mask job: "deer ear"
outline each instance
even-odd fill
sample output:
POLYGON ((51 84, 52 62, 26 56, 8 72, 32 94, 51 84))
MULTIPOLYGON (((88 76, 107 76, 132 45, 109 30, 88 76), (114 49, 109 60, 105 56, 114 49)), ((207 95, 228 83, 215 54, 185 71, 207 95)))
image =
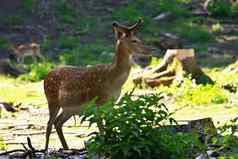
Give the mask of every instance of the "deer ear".
POLYGON ((121 25, 116 22, 115 22, 111 25, 113 26, 113 30, 115 33, 117 39, 120 39, 121 37, 129 32, 128 29, 129 28, 124 27, 126 26, 121 25))
POLYGON ((139 30, 142 26, 144 22, 142 18, 139 18, 139 19, 135 24, 130 27, 129 28, 130 32, 131 32, 135 33, 139 31, 139 30))

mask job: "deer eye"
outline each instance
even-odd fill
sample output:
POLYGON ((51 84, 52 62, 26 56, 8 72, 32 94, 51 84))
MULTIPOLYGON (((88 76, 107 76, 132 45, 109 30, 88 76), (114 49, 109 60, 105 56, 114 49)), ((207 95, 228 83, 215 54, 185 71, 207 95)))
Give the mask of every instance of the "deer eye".
POLYGON ((137 43, 139 41, 135 40, 132 40, 132 43, 137 43))

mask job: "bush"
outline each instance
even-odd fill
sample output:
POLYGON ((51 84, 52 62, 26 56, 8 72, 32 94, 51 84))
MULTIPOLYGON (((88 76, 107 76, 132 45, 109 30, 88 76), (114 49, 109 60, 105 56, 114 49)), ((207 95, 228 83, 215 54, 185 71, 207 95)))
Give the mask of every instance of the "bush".
POLYGON ((80 44, 80 40, 79 37, 69 36, 61 36, 59 40, 59 42, 60 48, 65 49, 71 49, 75 48, 80 44))
POLYGON ((89 65, 93 65, 101 63, 107 63, 112 60, 113 53, 111 53, 112 48, 109 46, 105 46, 102 44, 98 44, 94 43, 96 44, 88 44, 80 45, 79 43, 78 47, 68 51, 63 52, 60 58, 61 63, 68 65, 78 65, 82 66, 89 65))
POLYGON ((172 86, 168 87, 163 87, 159 88, 159 91, 164 91, 170 96, 174 96, 178 105, 201 105, 216 104, 220 104, 227 103, 228 101, 228 93, 230 93, 222 88, 221 88, 219 84, 209 85, 211 84, 203 85, 198 85, 192 80, 186 77, 183 83, 178 85, 179 84, 174 83, 172 86))
POLYGON ((75 21, 76 16, 77 18, 77 14, 71 3, 68 2, 70 1, 64 0, 60 0, 58 1, 57 1, 56 5, 56 9, 57 17, 60 21, 60 22, 68 24, 73 24, 75 21))
POLYGON ((238 2, 236 2, 232 4, 227 0, 214 0, 210 2, 208 6, 208 10, 213 14, 211 15, 223 17, 226 16, 235 16, 238 12, 238 2))
POLYGON ((34 10, 34 9, 37 5, 37 1, 39 0, 23 0, 23 7, 25 10, 30 12, 34 10))
POLYGON ((155 94, 147 96, 132 97, 131 93, 123 96, 119 102, 115 104, 111 101, 100 107, 100 109, 93 104, 83 111, 84 117, 82 121, 88 120, 92 124, 96 123, 100 131, 97 135, 91 138, 87 146, 89 153, 89 157, 99 155, 108 158, 118 159, 121 158, 125 159, 134 158, 140 159, 151 158, 168 158, 180 159, 192 157, 190 154, 195 154, 202 149, 201 144, 196 136, 189 134, 176 133, 163 126, 167 123, 174 124, 177 122, 170 116, 172 115, 161 101, 162 97, 161 94, 157 95, 155 94))
POLYGON ((17 25, 22 25, 25 21, 24 17, 19 15, 11 15, 4 17, 3 20, 4 25, 14 26, 17 25))
POLYGON ((230 120, 230 122, 226 123, 218 128, 218 135, 212 139, 212 143, 219 146, 214 150, 217 152, 221 154, 220 158, 227 158, 236 159, 238 156, 237 154, 238 150, 238 138, 236 134, 238 130, 237 124, 238 122, 238 118, 237 118, 230 120))
POLYGON ((30 72, 22 75, 20 76, 19 77, 20 80, 25 80, 34 82, 42 80, 48 73, 48 72, 54 68, 54 64, 47 62, 44 62, 40 63, 34 63, 30 65, 30 72))
POLYGON ((0 37, 0 49, 5 49, 9 48, 9 41, 8 43, 7 39, 0 37))

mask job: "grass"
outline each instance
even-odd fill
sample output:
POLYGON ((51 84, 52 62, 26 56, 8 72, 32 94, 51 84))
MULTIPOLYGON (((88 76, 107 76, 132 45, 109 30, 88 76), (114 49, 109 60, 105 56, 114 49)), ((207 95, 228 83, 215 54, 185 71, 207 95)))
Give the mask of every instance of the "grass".
POLYGON ((15 79, 3 76, 0 76, 0 82, 1 80, 0 87, 0 100, 6 102, 14 102, 12 103, 17 104, 21 103, 24 105, 35 105, 39 104, 46 103, 46 100, 44 96, 43 89, 43 83, 41 82, 34 83, 22 81, 15 79))

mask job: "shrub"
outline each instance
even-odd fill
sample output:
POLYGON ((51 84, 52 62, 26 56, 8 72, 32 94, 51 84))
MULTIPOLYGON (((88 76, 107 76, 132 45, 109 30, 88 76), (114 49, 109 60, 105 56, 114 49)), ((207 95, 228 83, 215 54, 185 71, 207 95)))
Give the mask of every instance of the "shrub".
POLYGON ((238 12, 238 2, 236 2, 232 3, 227 0, 214 0, 210 2, 208 6, 208 10, 215 16, 221 16, 219 17, 230 16, 235 16, 238 12))
POLYGON ((71 49, 75 48, 80 44, 80 40, 79 37, 69 36, 61 36, 59 40, 59 42, 60 48, 65 49, 71 49))
POLYGON ((101 63, 107 63, 112 60, 113 53, 111 53, 112 48, 109 46, 104 46, 103 44, 99 44, 95 43, 96 44, 87 44, 81 45, 79 44, 77 48, 63 52, 60 58, 61 63, 68 65, 78 65, 82 66, 89 65, 93 65, 101 63))
POLYGON ((25 80, 34 82, 42 80, 48 73, 48 72, 54 68, 54 64, 47 62, 43 62, 41 63, 34 63, 30 65, 30 72, 19 76, 20 81, 21 80, 25 80))
POLYGON ((77 14, 75 10, 70 2, 66 0, 58 0, 60 1, 56 1, 58 2, 54 4, 56 4, 56 8, 57 18, 63 23, 69 24, 73 24, 75 21, 76 16, 77 18, 77 14))
POLYGON ((25 21, 24 17, 19 15, 12 15, 10 16, 11 15, 7 16, 3 19, 3 23, 6 25, 13 26, 18 25, 22 25, 25 21))
POLYGON ((7 39, 0 37, 0 49, 5 49, 9 48, 9 41, 8 43, 7 39))
POLYGON ((111 158, 115 159, 120 158, 126 159, 133 158, 141 159, 148 158, 158 158, 159 155, 162 158, 175 158, 179 159, 193 157, 188 154, 195 154, 202 149, 201 144, 196 136, 189 134, 176 133, 165 127, 164 126, 165 123, 175 124, 177 122, 170 116, 172 115, 161 101, 162 97, 161 94, 154 94, 147 96, 132 97, 131 93, 123 96, 119 102, 115 104, 112 100, 99 108, 93 104, 83 111, 84 117, 82 121, 88 120, 92 124, 96 123, 100 131, 97 135, 91 138, 87 146, 89 151, 89 156, 100 155, 107 158, 111 158))
POLYGON ((30 12, 34 10, 34 9, 37 5, 37 0, 23 0, 23 7, 26 11, 30 11, 30 12))
POLYGON ((238 138, 236 134, 234 133, 237 133, 238 127, 237 129, 238 118, 237 118, 230 120, 230 122, 226 123, 218 128, 218 135, 212 139, 212 143, 219 146, 214 150, 221 154, 220 158, 232 158, 236 159, 238 156, 237 154, 238 150, 238 138))
POLYGON ((211 85, 210 84, 204 85, 197 85, 194 80, 188 79, 190 78, 185 78, 184 82, 183 83, 178 85, 179 84, 174 83, 172 86, 168 87, 163 87, 159 88, 159 91, 165 91, 169 96, 173 95, 175 98, 178 105, 195 105, 220 104, 227 103, 228 101, 228 92, 219 86, 219 84, 211 85))

